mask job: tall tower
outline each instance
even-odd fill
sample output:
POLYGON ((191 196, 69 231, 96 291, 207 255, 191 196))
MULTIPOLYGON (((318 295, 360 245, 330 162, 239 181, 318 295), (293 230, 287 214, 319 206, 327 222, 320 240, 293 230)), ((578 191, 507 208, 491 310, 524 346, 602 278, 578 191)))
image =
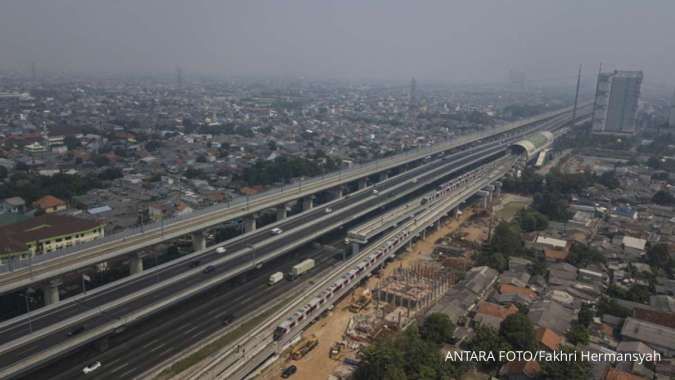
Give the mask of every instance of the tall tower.
POLYGON ((674 93, 671 104, 669 122, 669 127, 671 128, 675 128, 675 93, 674 93))
POLYGON ((581 63, 579 66, 578 75, 577 79, 575 96, 573 112, 572 121, 572 125, 573 127, 576 121, 576 115, 577 111, 578 101, 580 86, 582 67, 581 63))
POLYGON ((36 64, 35 62, 31 62, 31 79, 34 81, 36 81, 37 77, 37 73, 36 64))
POLYGON ((599 74, 596 89, 592 128, 594 133, 621 134, 634 134, 636 131, 636 120, 638 103, 643 75, 642 71, 616 71, 612 72, 599 74))

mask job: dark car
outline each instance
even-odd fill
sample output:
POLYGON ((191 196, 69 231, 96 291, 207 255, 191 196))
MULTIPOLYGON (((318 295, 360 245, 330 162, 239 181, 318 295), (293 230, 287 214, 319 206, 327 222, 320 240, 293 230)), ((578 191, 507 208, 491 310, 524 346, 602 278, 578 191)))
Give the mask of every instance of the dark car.
POLYGON ((215 267, 211 265, 208 266, 203 269, 203 273, 205 273, 206 274, 211 272, 215 270, 215 267))
POLYGON ((68 336, 74 336, 79 334, 85 330, 85 326, 83 325, 81 325, 74 328, 68 332, 68 336))
POLYGON ((235 320, 235 316, 231 314, 224 315, 222 323, 226 326, 230 324, 235 320))
POLYGON ((201 262, 199 260, 195 260, 190 263, 190 267, 194 268, 200 265, 201 262))
POLYGON ((295 365, 291 365, 283 370, 282 374, 282 378, 288 378, 293 375, 297 371, 297 367, 295 365))

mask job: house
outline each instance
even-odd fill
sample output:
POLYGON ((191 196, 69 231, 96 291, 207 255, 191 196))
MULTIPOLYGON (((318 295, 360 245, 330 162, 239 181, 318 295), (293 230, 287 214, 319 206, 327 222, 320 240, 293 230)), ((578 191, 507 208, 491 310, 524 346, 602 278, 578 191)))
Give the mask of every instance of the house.
POLYGON ((16 196, 14 197, 7 198, 3 200, 2 204, 0 204, 0 214, 21 214, 25 212, 26 204, 25 200, 20 197, 16 196))
POLYGON ((67 208, 66 202, 58 198, 51 195, 46 195, 33 202, 33 207, 44 213, 48 214, 53 213, 60 211, 66 210, 67 208))
POLYGON ((667 356, 671 356, 675 354, 675 329, 636 319, 628 316, 624 322, 621 332, 622 337, 626 340, 633 340, 642 342, 653 348, 657 351, 667 356))
POLYGON ((504 364, 500 369, 499 374, 501 379, 516 380, 537 379, 541 372, 541 367, 539 363, 535 361, 511 361, 504 364))
POLYGON ((562 342, 563 338, 551 329, 544 327, 540 327, 535 330, 535 336, 538 343, 543 347, 551 351, 555 351, 559 349, 562 342))
POLYGON ((474 320, 484 326, 488 326, 494 328, 495 330, 499 330, 502 321, 510 315, 518 313, 519 308, 512 304, 507 307, 505 307, 489 302, 480 302, 474 318, 474 320))
POLYGON ((530 310, 527 317, 537 326, 548 328, 552 330, 558 334, 563 335, 568 331, 571 325, 571 322, 577 318, 576 313, 572 310, 565 307, 556 302, 549 300, 541 300, 541 301, 534 303, 530 306, 530 310))
POLYGON ((493 286, 496 281, 499 273, 495 270, 486 266, 473 267, 466 273, 465 278, 462 282, 462 286, 479 297, 484 297, 488 291, 493 286))
POLYGON ((623 371, 616 368, 609 367, 604 377, 604 380, 647 380, 646 378, 632 374, 628 372, 623 371))
POLYGON ((104 223, 100 221, 79 218, 67 215, 49 214, 44 214, 31 219, 10 225, 0 227, 0 243, 0 262, 5 262, 11 258, 32 256, 50 252, 54 250, 97 239, 104 236, 104 223))
POLYGON ((537 293, 528 288, 515 286, 510 284, 501 284, 499 288, 500 294, 510 294, 515 293, 520 295, 528 299, 533 300, 537 297, 537 293))

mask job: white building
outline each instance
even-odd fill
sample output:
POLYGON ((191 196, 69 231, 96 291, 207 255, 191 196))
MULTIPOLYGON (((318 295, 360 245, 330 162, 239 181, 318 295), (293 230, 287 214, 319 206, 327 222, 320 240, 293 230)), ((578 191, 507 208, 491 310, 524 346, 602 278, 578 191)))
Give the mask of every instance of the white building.
POLYGON ((600 73, 598 76, 594 106, 592 128, 594 133, 619 134, 636 134, 636 119, 641 85, 643 78, 643 73, 640 71, 615 71, 608 73, 600 73))

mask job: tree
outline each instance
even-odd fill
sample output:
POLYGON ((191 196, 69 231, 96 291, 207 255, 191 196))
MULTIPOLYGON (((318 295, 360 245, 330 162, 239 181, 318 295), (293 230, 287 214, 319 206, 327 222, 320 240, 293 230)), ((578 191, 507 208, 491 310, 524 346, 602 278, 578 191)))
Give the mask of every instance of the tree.
POLYGON ((0 180, 4 180, 8 175, 8 171, 6 167, 2 166, 0 166, 0 180))
POLYGON ((585 245, 580 243, 574 243, 570 250, 570 254, 567 260, 572 264, 579 267, 585 267, 591 264, 598 263, 604 263, 606 260, 602 253, 596 249, 585 245))
POLYGON ((598 182, 606 187, 610 189, 615 189, 619 187, 620 183, 616 177, 615 172, 613 171, 607 171, 599 176, 598 178, 598 182))
POLYGON ((477 364, 480 367, 487 370, 499 368, 503 363, 499 361, 499 351, 507 351, 512 348, 509 344, 497 331, 490 327, 478 326, 475 330, 474 336, 467 344, 468 349, 476 352, 481 351, 488 352, 492 352, 496 360, 494 362, 490 361, 483 361, 477 364))
POLYGON ((451 341, 455 329, 455 325, 446 314, 440 313, 433 313, 425 319, 420 331, 421 336, 425 339, 439 344, 447 343, 451 341))
POLYGON ((123 174, 121 169, 117 168, 107 168, 98 174, 98 178, 102 180, 108 180, 108 181, 123 177, 123 174))
POLYGON ((658 243, 651 247, 647 250, 646 255, 648 262, 654 267, 663 269, 669 273, 672 272, 673 260, 669 252, 667 244, 662 243, 658 243))
POLYGON ((520 235, 520 229, 516 224, 501 222, 495 229, 490 244, 491 249, 496 252, 500 252, 508 257, 522 253, 523 247, 522 241, 520 235))
POLYGON ((673 194, 668 191, 664 190, 660 190, 656 192, 652 198, 652 201, 657 204, 662 205, 668 206, 671 205, 675 205, 675 196, 673 196, 673 194))
POLYGON ((110 160, 106 156, 102 155, 97 155, 93 157, 92 160, 96 166, 101 167, 107 166, 110 164, 110 160))
POLYGON ((526 232, 538 231, 545 230, 548 226, 548 218, 544 215, 536 210, 528 209, 521 209, 517 214, 515 218, 521 229, 526 232))
MULTIPOLYGON (((590 363, 581 360, 581 356, 577 352, 576 359, 578 360, 559 360, 543 361, 541 364, 543 378, 554 380, 582 380, 591 378, 590 363)), ((560 350, 565 354, 571 355, 576 351, 572 348, 564 345, 560 350)))
POLYGON ((159 141, 155 140, 151 140, 147 142, 144 147, 149 152, 153 152, 160 148, 162 145, 163 144, 159 141))
POLYGON ((578 322, 584 327, 589 327, 595 315, 595 313, 591 304, 582 304, 581 308, 578 314, 578 322))
POLYGON ((588 329, 582 325, 579 321, 574 321, 572 324, 570 329, 567 334, 567 337, 570 342, 575 345, 579 345, 583 346, 589 343, 590 335, 588 329))
POLYGON ((532 322, 523 313, 516 313, 505 318, 500 325, 500 334, 513 348, 517 349, 528 350, 534 348, 536 343, 536 339, 532 322))

